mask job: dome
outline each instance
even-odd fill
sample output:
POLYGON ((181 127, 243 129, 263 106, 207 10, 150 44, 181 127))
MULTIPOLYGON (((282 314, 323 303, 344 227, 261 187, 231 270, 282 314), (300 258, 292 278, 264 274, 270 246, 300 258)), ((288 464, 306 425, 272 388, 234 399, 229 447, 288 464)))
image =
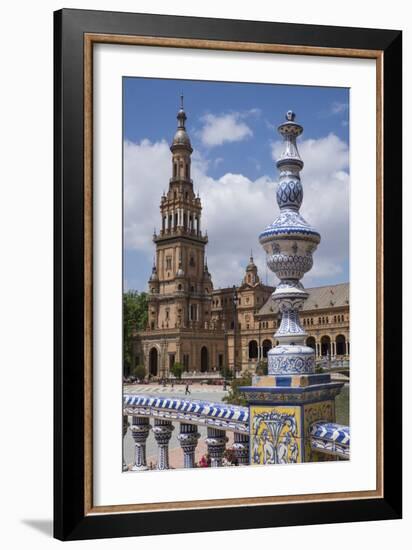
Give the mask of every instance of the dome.
POLYGON ((190 139, 184 127, 179 127, 176 132, 172 143, 172 148, 176 146, 184 146, 188 148, 191 148, 191 144, 190 139))
POLYGON ((173 140, 171 147, 172 153, 175 148, 183 147, 189 149, 192 153, 192 149, 190 139, 186 131, 185 124, 187 117, 183 107, 183 96, 181 96, 181 105, 180 109, 177 114, 178 126, 175 134, 173 140))
POLYGON ((251 271, 255 271, 256 269, 256 264, 254 264, 253 256, 251 254, 249 261, 248 266, 247 264, 246 270, 247 272, 251 271))

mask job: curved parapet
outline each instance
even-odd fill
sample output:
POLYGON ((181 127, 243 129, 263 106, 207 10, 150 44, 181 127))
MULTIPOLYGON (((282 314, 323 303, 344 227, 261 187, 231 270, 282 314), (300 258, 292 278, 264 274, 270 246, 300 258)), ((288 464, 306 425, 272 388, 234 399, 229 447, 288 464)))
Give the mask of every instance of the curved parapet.
POLYGON ((143 395, 125 394, 123 398, 123 411, 124 415, 136 416, 144 416, 167 420, 218 428, 222 430, 246 434, 249 434, 249 408, 222 403, 213 403, 204 401, 162 397, 152 397, 143 395))
POLYGON ((350 427, 328 422, 315 422, 310 429, 311 446, 312 450, 330 455, 333 455, 343 459, 350 459, 350 427))

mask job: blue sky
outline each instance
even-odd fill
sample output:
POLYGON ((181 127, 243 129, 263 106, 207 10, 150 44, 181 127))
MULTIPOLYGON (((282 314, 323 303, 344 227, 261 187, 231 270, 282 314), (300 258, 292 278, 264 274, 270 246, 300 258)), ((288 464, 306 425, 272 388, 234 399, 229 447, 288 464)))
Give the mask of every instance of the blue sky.
POLYGON ((263 251, 257 241, 257 234, 276 217, 278 210, 275 198, 277 171, 274 161, 281 147, 276 128, 284 119, 285 112, 290 109, 295 111, 297 121, 304 126, 304 132, 298 143, 305 166, 301 176, 305 195, 301 212, 310 224, 317 226, 322 235, 322 242, 314 257, 314 269, 302 280, 306 287, 348 281, 349 201, 349 89, 336 88, 133 78, 124 78, 124 138, 125 256, 124 275, 126 288, 146 290, 154 249, 151 237, 154 227, 159 227, 160 216, 158 207, 162 192, 167 189, 171 170, 169 146, 176 128, 176 116, 182 92, 187 116, 187 129, 194 149, 192 174, 195 190, 199 190, 203 207, 203 227, 209 233, 208 263, 216 287, 239 284, 252 247, 262 278, 275 285, 275 276, 267 271, 263 251))

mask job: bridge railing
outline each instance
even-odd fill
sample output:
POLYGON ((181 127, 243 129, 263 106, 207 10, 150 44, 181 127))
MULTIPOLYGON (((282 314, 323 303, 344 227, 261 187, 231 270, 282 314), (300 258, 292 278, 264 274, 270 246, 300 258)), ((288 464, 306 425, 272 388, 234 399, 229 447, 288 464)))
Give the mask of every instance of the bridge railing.
MULTIPOLYGON (((207 428, 206 444, 211 466, 216 467, 222 466, 227 440, 226 432, 233 432, 234 442, 232 448, 237 465, 250 465, 249 434, 249 408, 220 402, 216 403, 199 400, 124 394, 123 403, 123 436, 125 436, 129 425, 128 418, 131 417, 131 434, 135 444, 134 463, 131 469, 135 471, 147 470, 146 445, 149 434, 152 429, 158 447, 157 470, 169 469, 169 443, 175 427, 174 422, 179 424, 178 440, 183 453, 183 464, 185 468, 195 468, 195 452, 200 436, 197 426, 203 426, 207 428)), ((311 450, 342 459, 349 459, 350 439, 350 431, 348 427, 326 422, 314 422, 309 431, 311 450)), ((124 470, 129 469, 124 462, 124 470)))
MULTIPOLYGON (((135 463, 131 470, 146 470, 146 444, 151 428, 158 446, 157 469, 163 470, 169 468, 169 443, 174 429, 173 422, 179 422, 179 432, 178 439, 183 452, 183 462, 185 468, 195 468, 195 452, 200 436, 197 426, 203 426, 207 428, 206 444, 212 467, 218 467, 222 465, 227 440, 226 431, 234 432, 233 452, 239 465, 249 464, 249 408, 221 403, 214 403, 198 400, 191 400, 161 397, 152 397, 145 395, 126 395, 123 400, 123 413, 125 418, 132 416, 131 432, 135 445, 135 463), (149 423, 153 418, 153 426, 149 423)), ((123 425, 123 435, 127 430, 127 420, 123 425)), ((124 463, 124 469, 128 469, 124 463)))
POLYGON ((311 425, 310 431, 311 449, 317 452, 338 457, 347 460, 350 456, 350 427, 328 422, 316 422, 311 425))

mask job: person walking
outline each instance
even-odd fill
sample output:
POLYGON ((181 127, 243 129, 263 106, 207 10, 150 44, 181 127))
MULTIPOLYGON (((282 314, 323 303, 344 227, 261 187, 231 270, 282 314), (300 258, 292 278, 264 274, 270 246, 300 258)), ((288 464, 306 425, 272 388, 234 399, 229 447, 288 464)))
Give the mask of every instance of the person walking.
POLYGON ((187 382, 185 390, 185 395, 190 394, 191 394, 190 390, 189 389, 189 385, 187 382))

